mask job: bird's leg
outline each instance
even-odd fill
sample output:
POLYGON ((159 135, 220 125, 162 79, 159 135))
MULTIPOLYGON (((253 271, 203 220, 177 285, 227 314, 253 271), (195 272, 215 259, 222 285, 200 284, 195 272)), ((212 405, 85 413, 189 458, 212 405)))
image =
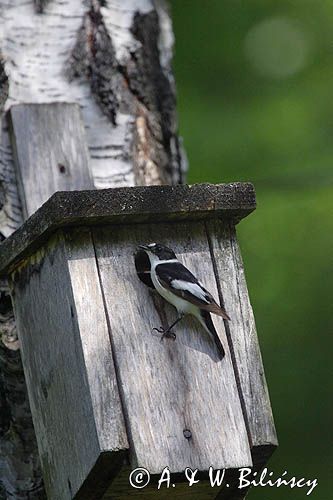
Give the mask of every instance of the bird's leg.
POLYGON ((176 334, 172 332, 171 333, 171 329, 185 316, 182 314, 166 329, 162 328, 164 327, 158 328, 153 328, 153 332, 155 330, 162 334, 161 341, 166 337, 172 337, 175 341, 176 337, 176 334))

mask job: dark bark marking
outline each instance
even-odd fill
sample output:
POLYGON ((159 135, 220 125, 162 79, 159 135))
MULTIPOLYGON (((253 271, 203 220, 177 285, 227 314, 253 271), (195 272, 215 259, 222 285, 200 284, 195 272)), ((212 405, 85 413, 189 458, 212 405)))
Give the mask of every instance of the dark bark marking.
MULTIPOLYGON (((5 70, 5 63, 0 51, 0 114, 2 113, 6 101, 8 96, 9 86, 9 82, 8 77, 5 70)), ((1 211, 5 203, 6 197, 6 190, 4 184, 0 176, 0 209, 1 211)), ((5 238, 0 231, 0 242, 5 238)))
POLYGON ((156 10, 143 14, 137 12, 134 16, 131 31, 135 39, 139 42, 138 47, 133 50, 125 64, 121 64, 117 59, 114 47, 100 11, 101 1, 92 2, 77 36, 77 41, 68 63, 67 74, 69 79, 83 78, 89 81, 92 92, 103 113, 108 116, 112 124, 116 126, 118 110, 135 117, 135 121, 132 133, 132 146, 128 152, 124 150, 123 155, 131 155, 135 166, 136 184, 140 185, 172 182, 174 172, 178 172, 178 182, 180 177, 181 155, 177 129, 175 89, 161 65, 158 45, 160 32, 159 19, 156 10))
POLYGON ((140 42, 141 47, 131 54, 133 63, 124 68, 125 74, 131 90, 138 100, 144 103, 147 109, 160 116, 160 121, 163 133, 164 144, 168 151, 170 136, 175 132, 174 128, 175 118, 175 108, 176 102, 174 92, 169 80, 164 73, 160 63, 160 56, 158 47, 159 27, 157 12, 153 11, 145 14, 136 13, 131 31, 135 37, 140 42))
POLYGON ((154 152, 153 159, 156 164, 161 166, 166 175, 164 175, 166 181, 172 179, 172 172, 176 166, 179 171, 180 161, 179 142, 177 134, 176 102, 175 91, 168 77, 164 72, 160 62, 160 55, 158 45, 160 30, 158 16, 155 10, 145 14, 137 12, 134 17, 133 25, 131 30, 135 38, 140 42, 140 46, 136 51, 131 53, 131 58, 126 67, 122 70, 131 91, 141 104, 147 109, 149 113, 142 113, 138 107, 138 115, 145 118, 147 143, 154 152), (176 151, 172 150, 172 141, 174 141, 176 151))
MULTIPOLYGON (((6 197, 5 193, 5 189, 3 183, 0 179, 0 209, 1 211, 4 206, 6 197)), ((4 239, 5 239, 1 232, 0 233, 0 242, 4 239)))
POLYGON ((122 78, 119 71, 114 49, 112 42, 108 34, 101 14, 99 9, 99 5, 94 4, 86 14, 81 28, 78 33, 77 41, 70 58, 67 73, 69 79, 84 77, 90 82, 92 92, 101 109, 109 118, 112 124, 116 126, 116 117, 119 106, 119 100, 118 96, 122 90, 122 78))
POLYGON ((34 0, 35 10, 38 14, 42 14, 44 11, 45 6, 49 3, 50 0, 34 0))
POLYGON ((8 77, 5 70, 5 63, 0 52, 0 112, 2 112, 5 103, 7 99, 8 95, 9 86, 8 77))
MULTIPOLYGON (((0 293, 0 363, 1 367, 0 376, 0 431, 1 441, 0 464, 0 491, 6 492, 5 498, 9 495, 14 498, 22 499, 26 497, 27 491, 30 498, 35 500, 45 498, 43 491, 43 486, 38 458, 37 445, 33 426, 19 347, 10 295, 3 289, 0 293), (15 491, 11 489, 10 481, 6 485, 6 477, 1 470, 10 466, 17 460, 22 461, 30 471, 29 484, 21 484, 22 489, 18 489, 19 481, 15 481, 16 487, 15 491)), ((15 475, 18 471, 12 471, 15 475)))

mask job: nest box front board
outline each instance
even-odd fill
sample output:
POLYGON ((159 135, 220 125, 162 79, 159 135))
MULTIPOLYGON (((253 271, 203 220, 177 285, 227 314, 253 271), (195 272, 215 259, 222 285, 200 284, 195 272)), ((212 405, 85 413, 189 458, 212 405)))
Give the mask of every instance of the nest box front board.
MULTIPOLYGON (((235 223, 255 209, 255 196, 251 183, 234 183, 223 185, 162 186, 56 193, 15 233, 1 245, 0 272, 9 277, 22 353, 22 358, 47 493, 50 499, 102 498, 102 492, 110 488, 104 498, 127 498, 136 492, 126 481, 129 470, 144 466, 154 477, 168 466, 171 473, 180 474, 188 467, 204 472, 210 468, 234 470, 241 467, 262 465, 276 445, 276 437, 251 308, 235 233, 235 223), (162 339, 152 328, 169 324, 176 319, 176 310, 160 298, 149 285, 149 267, 136 252, 139 244, 159 242, 173 249, 180 260, 226 308, 232 319, 227 325, 218 315, 213 317, 214 324, 227 354, 220 361, 215 346, 195 319, 188 317, 176 326, 177 339, 162 339)), ((196 498, 215 498, 218 492, 202 488, 196 498)))

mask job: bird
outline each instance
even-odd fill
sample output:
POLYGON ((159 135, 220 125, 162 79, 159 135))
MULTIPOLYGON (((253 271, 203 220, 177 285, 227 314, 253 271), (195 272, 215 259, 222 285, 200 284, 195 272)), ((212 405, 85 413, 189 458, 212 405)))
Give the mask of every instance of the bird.
POLYGON ((220 360, 224 357, 225 351, 221 341, 215 329, 210 313, 214 313, 226 320, 231 320, 225 309, 218 304, 210 293, 203 287, 195 276, 178 260, 176 255, 173 250, 159 243, 148 243, 150 244, 139 245, 140 250, 145 251, 149 258, 151 269, 150 271, 152 282, 157 292, 177 309, 178 317, 172 324, 165 329, 163 327, 153 329, 163 334, 162 339, 166 336, 173 336, 175 339, 175 334, 170 330, 187 314, 195 316, 216 344, 219 354, 220 360))

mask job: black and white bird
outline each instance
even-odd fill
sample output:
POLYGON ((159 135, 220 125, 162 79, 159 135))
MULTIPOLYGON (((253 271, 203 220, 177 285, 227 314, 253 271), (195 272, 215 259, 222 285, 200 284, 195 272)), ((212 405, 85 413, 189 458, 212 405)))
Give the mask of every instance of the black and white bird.
POLYGON ((212 295, 201 285, 197 279, 177 258, 173 250, 163 245, 155 243, 144 245, 140 245, 139 248, 147 253, 150 261, 151 268, 150 272, 152 281, 155 288, 160 295, 177 309, 179 315, 176 321, 170 325, 167 329, 157 329, 163 336, 172 334, 171 329, 182 319, 185 314, 190 314, 196 317, 204 328, 213 339, 218 349, 221 360, 225 354, 223 346, 215 329, 210 313, 216 314, 229 321, 230 319, 224 308, 217 304, 212 295))

